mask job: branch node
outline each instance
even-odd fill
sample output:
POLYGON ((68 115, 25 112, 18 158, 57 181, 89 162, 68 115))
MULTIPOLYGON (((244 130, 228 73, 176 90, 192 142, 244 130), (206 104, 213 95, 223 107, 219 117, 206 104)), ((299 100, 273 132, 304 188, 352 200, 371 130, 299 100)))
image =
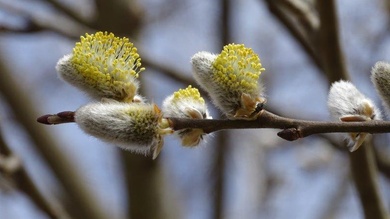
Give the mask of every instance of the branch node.
POLYGON ((294 141, 298 139, 302 138, 302 135, 299 129, 295 128, 287 128, 277 133, 278 136, 286 140, 290 141, 294 141))

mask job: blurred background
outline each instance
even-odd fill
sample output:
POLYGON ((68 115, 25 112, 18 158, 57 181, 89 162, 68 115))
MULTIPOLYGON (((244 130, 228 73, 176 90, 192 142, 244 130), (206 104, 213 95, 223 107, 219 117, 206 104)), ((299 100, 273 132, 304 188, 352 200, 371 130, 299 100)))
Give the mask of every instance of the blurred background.
MULTIPOLYGON (((334 80, 348 77, 361 91, 382 106, 370 80, 370 70, 377 60, 390 60, 390 0, 323 1, 317 0, 128 0, 0 0, 0 219, 44 219, 48 218, 137 219, 182 218, 189 219, 282 218, 317 219, 344 218, 368 218, 360 194, 355 188, 353 172, 357 168, 350 168, 352 158, 344 147, 343 136, 339 134, 313 136, 293 142, 287 142, 277 137, 278 130, 265 129, 220 131, 206 138, 206 142, 196 148, 183 148, 174 136, 167 136, 163 151, 157 159, 131 154, 83 133, 75 124, 48 126, 36 123, 36 118, 44 114, 75 110, 91 100, 83 93, 60 80, 55 71, 56 61, 70 52, 81 35, 99 30, 112 32, 116 35, 129 37, 138 49, 146 69, 140 76, 143 96, 159 105, 171 93, 190 84, 197 86, 191 75, 190 57, 198 51, 220 52, 226 43, 243 43, 258 54, 266 70, 259 78, 266 87, 267 110, 286 117, 311 120, 330 120, 326 104, 329 85, 334 80), (337 19, 332 21, 332 9, 320 2, 335 3, 337 19), (339 43, 340 51, 327 51, 339 43), (333 65, 332 57, 343 61, 333 65), (332 23, 340 32, 332 32, 332 23), (339 70, 333 66, 343 66, 339 70)), ((390 152, 388 135, 382 134, 372 138, 375 159, 370 161, 374 166, 374 181, 378 186, 380 205, 388 210, 390 202, 390 152)), ((220 118, 220 113, 209 103, 213 118, 220 118)))

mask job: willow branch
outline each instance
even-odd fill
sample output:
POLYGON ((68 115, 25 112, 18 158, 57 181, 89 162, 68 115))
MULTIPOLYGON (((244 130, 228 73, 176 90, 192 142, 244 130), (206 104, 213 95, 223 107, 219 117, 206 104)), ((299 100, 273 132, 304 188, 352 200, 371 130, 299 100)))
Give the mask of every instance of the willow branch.
MULTIPOLYGON (((361 132, 374 134, 375 133, 390 133, 390 122, 388 121, 346 122, 339 122, 319 121, 301 120, 288 118, 279 116, 265 110, 262 110, 260 116, 255 120, 230 120, 208 119, 169 118, 171 126, 174 130, 178 130, 192 128, 202 129, 206 133, 210 133, 227 129, 258 129, 265 128, 282 129, 282 131, 278 133, 278 136, 286 140, 292 141, 312 135, 316 134, 331 133, 340 133, 361 132)), ((40 123, 49 125, 53 125, 74 122, 74 112, 70 111, 67 111, 56 114, 50 114, 41 116, 36 120, 40 123)))
POLYGON ((263 110, 261 115, 257 119, 252 121, 240 120, 197 120, 177 118, 169 118, 172 126, 174 130, 178 130, 188 128, 198 128, 202 129, 207 133, 218 131, 224 129, 240 129, 263 128, 267 128, 282 129, 282 131, 278 133, 278 136, 286 140, 292 141, 309 136, 314 134, 329 133, 356 132, 375 133, 383 133, 390 132, 390 122, 380 121, 358 122, 350 122, 350 123, 318 121, 300 120, 281 117, 267 111, 263 110))

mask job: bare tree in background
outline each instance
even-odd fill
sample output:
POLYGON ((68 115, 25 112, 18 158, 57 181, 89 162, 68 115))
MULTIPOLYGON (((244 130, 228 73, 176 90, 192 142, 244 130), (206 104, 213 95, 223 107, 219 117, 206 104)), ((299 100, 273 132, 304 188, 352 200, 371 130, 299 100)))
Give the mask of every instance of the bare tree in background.
MULTIPOLYGON (((59 142, 45 131, 43 127, 35 122, 35 118, 40 114, 29 96, 30 94, 12 77, 13 73, 5 58, 0 58, 0 91, 4 99, 3 104, 7 104, 16 121, 28 134, 36 150, 42 157, 61 187, 61 198, 45 197, 37 187, 27 171, 22 162, 4 140, 0 137, 0 181, 12 182, 13 187, 24 193, 44 212, 51 218, 92 218, 96 219, 113 218, 106 212, 102 211, 101 204, 95 200, 90 188, 84 182, 85 175, 73 164, 72 158, 63 153, 59 142)), ((180 0, 167 0, 160 12, 152 20, 146 20, 144 15, 148 9, 137 0, 90 1, 94 10, 90 17, 61 1, 51 0, 36 1, 52 8, 59 15, 52 15, 50 21, 40 19, 35 13, 12 2, 0 1, 0 8, 8 13, 20 15, 24 22, 22 26, 5 25, 0 29, 4 33, 13 33, 30 34, 42 31, 52 31, 73 41, 86 32, 101 30, 113 32, 118 35, 125 36, 137 42, 139 32, 149 24, 168 17, 176 12, 178 8, 187 6, 180 0)), ((270 12, 286 29, 311 61, 330 83, 342 79, 346 80, 350 79, 340 39, 338 14, 335 0, 302 1, 298 0, 266 0, 258 2, 267 6, 270 12)), ((122 151, 123 171, 127 192, 122 194, 128 198, 127 214, 129 218, 184 218, 186 213, 172 195, 174 188, 163 168, 162 160, 153 161, 149 158, 122 151)), ((358 192, 364 218, 390 218, 379 191, 378 170, 389 179, 390 175, 390 162, 379 154, 372 142, 367 141, 358 151, 348 154, 353 182, 358 192)), ((231 146, 229 142, 229 132, 221 132, 216 139, 212 173, 208 176, 212 179, 213 207, 212 219, 225 218, 227 193, 226 184, 228 160, 231 146)), ((240 1, 222 0, 217 2, 220 6, 219 21, 215 24, 220 33, 218 48, 233 41, 231 26, 235 18, 232 10, 240 1)), ((147 68, 156 70, 174 81, 185 84, 195 84, 193 80, 172 66, 168 67, 150 58, 142 58, 147 68)), ((340 153, 345 153, 342 145, 326 135, 319 135, 340 153)), ((332 218, 334 208, 331 203, 324 206, 326 218, 332 218)), ((335 199, 343 198, 339 191, 335 199)), ((340 186, 340 190, 345 190, 345 183, 340 186)), ((145 88, 144 95, 150 96, 145 88)), ((268 111, 277 113, 275 108, 268 111)), ((141 55, 147 51, 140 51, 141 55)))

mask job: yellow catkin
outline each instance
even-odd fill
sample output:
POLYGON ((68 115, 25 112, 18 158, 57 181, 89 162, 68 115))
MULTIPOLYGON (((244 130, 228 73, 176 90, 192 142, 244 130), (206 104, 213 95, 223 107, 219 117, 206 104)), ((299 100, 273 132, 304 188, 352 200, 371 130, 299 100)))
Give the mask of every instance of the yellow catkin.
POLYGON ((124 93, 124 98, 133 98, 131 97, 126 97, 126 91, 135 86, 134 82, 140 73, 145 69, 141 67, 141 60, 134 45, 130 42, 128 38, 123 38, 115 37, 114 34, 105 32, 98 32, 94 34, 87 34, 81 38, 80 42, 77 42, 73 50, 73 55, 71 59, 71 62, 73 66, 83 77, 88 86, 104 91, 105 90, 117 90, 117 93, 124 93))
POLYGON ((142 105, 140 105, 140 107, 132 109, 134 110, 129 110, 124 113, 128 114, 134 121, 133 125, 134 127, 134 131, 133 129, 134 134, 137 134, 141 136, 144 134, 153 133, 157 133, 158 128, 157 123, 158 125, 158 119, 160 118, 160 114, 156 113, 156 112, 145 107, 141 107, 142 105))
POLYGON ((178 91, 174 92, 173 101, 174 102, 176 102, 180 100, 181 99, 191 99, 200 103, 203 104, 205 103, 203 98, 201 96, 198 90, 199 89, 193 88, 190 84, 187 88, 183 89, 179 89, 178 91))
POLYGON ((264 69, 261 64, 260 59, 257 54, 254 53, 252 49, 246 47, 242 44, 229 44, 224 46, 223 50, 217 57, 213 63, 213 81, 217 84, 228 91, 248 92, 249 93, 253 92, 257 92, 258 87, 258 83, 257 81, 261 73, 264 69))

